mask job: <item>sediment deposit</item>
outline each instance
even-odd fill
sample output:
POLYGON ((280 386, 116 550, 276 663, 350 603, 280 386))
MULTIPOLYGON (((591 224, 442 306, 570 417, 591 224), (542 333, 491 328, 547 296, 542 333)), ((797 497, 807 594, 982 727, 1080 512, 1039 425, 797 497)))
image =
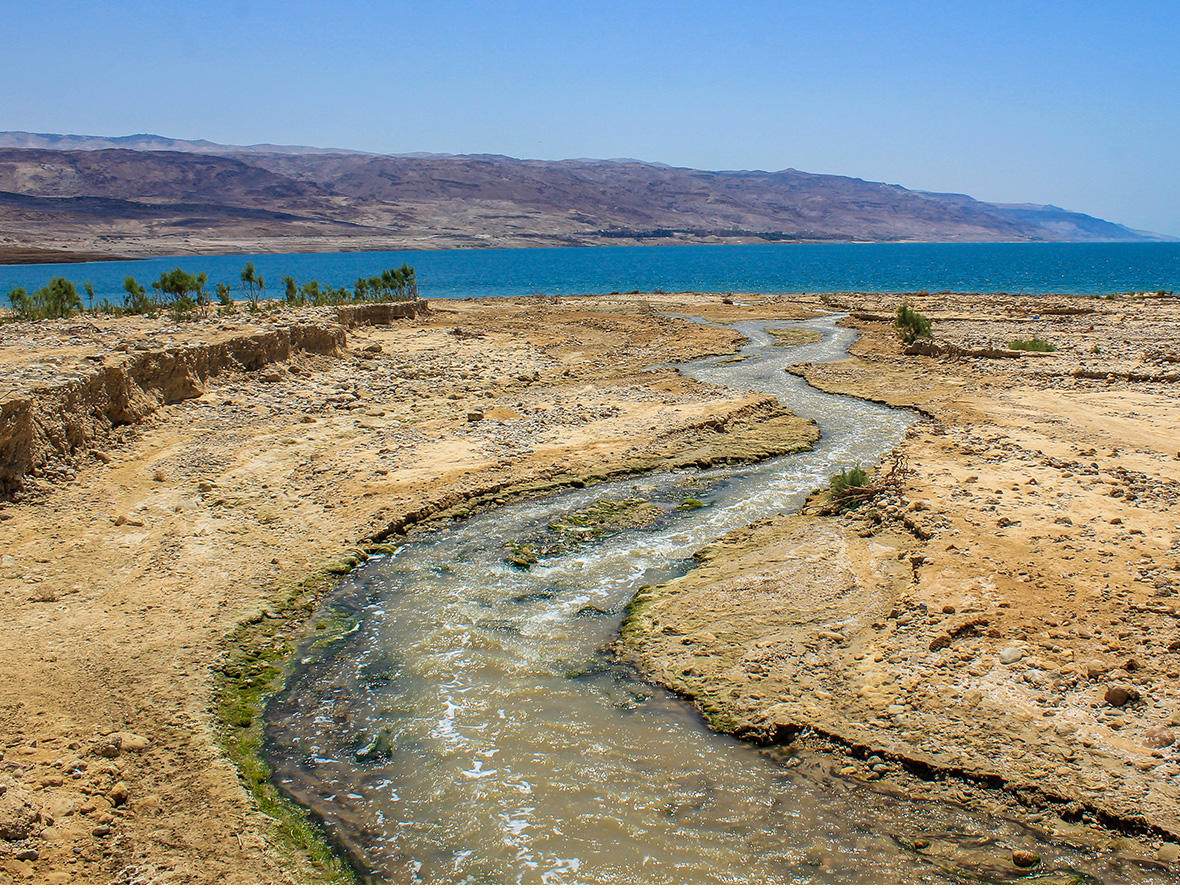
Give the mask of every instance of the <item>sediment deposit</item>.
POLYGON ((325 878, 301 854, 281 844, 228 759, 215 690, 236 664, 235 628, 271 624, 292 595, 363 559, 366 541, 395 534, 415 522, 465 513, 473 504, 646 468, 764 457, 808 445, 816 431, 761 395, 720 390, 660 368, 698 355, 730 352, 742 339, 734 332, 656 316, 643 300, 521 300, 437 304, 429 314, 372 325, 352 310, 319 309, 178 323, 165 319, 86 319, 0 326, 0 360, 6 381, 0 442, 8 500, 0 507, 0 617, 6 630, 0 637, 0 870, 15 881, 96 882, 131 880, 263 883, 325 878))
POLYGON ((1180 599, 1180 418, 1175 377, 1178 307, 1176 301, 943 296, 912 297, 914 306, 934 320, 935 345, 905 350, 888 324, 897 297, 831 298, 863 333, 848 361, 789 368, 822 389, 920 409, 925 415, 894 453, 905 472, 870 502, 845 515, 826 514, 821 496, 800 515, 775 517, 730 535, 701 553, 699 567, 680 580, 643 592, 625 631, 628 651, 656 679, 692 697, 718 727, 768 742, 819 735, 857 752, 847 773, 896 789, 916 773, 961 781, 965 799, 1011 811, 1068 834, 1071 822, 1104 823, 1141 835, 1162 861, 1174 861, 1180 809, 1180 599), (1058 346, 1053 353, 1026 353, 1008 346, 1035 336, 1058 346), (1004 792, 972 796, 974 784, 1004 792))
POLYGON ((1176 848, 1180 662, 1180 543, 1175 300, 917 296, 912 304, 935 320, 935 348, 907 356, 888 325, 898 297, 739 297, 662 295, 436 302, 423 317, 367 319, 320 309, 179 323, 163 319, 92 319, 0 326, 3 391, 0 599, 0 868, 13 881, 279 882, 325 875, 280 840, 228 759, 214 690, 234 658, 227 641, 241 625, 286 624, 278 605, 309 578, 360 561, 368 543, 511 496, 652 468, 767 456, 804 446, 815 430, 761 395, 723 390, 688 380, 667 365, 737 348, 737 333, 661 316, 669 311, 726 321, 844 311, 864 333, 847 362, 789 368, 818 386, 924 411, 898 451, 909 473, 848 516, 821 514, 819 499, 800 516, 773 517, 711 545, 688 577, 643 593, 624 636, 628 654, 655 678, 693 697, 719 726, 760 739, 834 743, 847 776, 905 793, 938 792, 1010 813, 1166 864, 1176 848), (1009 341, 1035 334, 1058 344, 1056 353, 1010 356, 1009 341))

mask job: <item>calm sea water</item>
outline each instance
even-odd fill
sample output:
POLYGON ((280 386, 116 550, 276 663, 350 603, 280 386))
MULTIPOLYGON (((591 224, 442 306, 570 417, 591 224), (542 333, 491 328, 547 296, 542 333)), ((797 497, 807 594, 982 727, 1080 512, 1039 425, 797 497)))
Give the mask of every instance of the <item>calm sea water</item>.
POLYGON ((350 285, 385 268, 409 263, 417 269, 424 299, 547 294, 600 294, 615 291, 650 290, 755 293, 870 291, 885 292, 940 291, 1091 294, 1180 288, 1180 243, 1148 244, 865 244, 646 246, 497 250, 416 251, 180 257, 135 261, 0 267, 0 295, 19 285, 33 291, 58 274, 77 282, 92 281, 98 298, 122 299, 122 281, 129 274, 145 285, 178 265, 191 272, 206 271, 211 283, 235 283, 245 262, 252 261, 277 297, 284 274, 333 286, 350 285))

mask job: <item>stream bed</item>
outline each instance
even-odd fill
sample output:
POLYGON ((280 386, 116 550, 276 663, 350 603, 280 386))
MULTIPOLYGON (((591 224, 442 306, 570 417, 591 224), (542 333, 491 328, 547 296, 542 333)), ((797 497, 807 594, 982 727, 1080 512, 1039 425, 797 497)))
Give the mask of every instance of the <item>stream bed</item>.
POLYGON ((841 358, 854 335, 829 319, 737 325, 751 339, 740 360, 712 357, 681 368, 696 379, 773 394, 787 407, 818 422, 823 434, 813 450, 749 466, 656 474, 504 506, 440 530, 412 537, 393 556, 376 558, 350 576, 322 607, 322 621, 347 628, 332 644, 309 643, 289 687, 267 708, 267 753, 278 787, 315 813, 364 878, 389 883, 685 883, 1001 881, 1018 877, 1007 848, 1036 847, 1044 862, 1038 874, 1059 881, 1141 881, 1148 877, 1105 855, 1058 845, 1016 823, 951 806, 890 797, 834 775, 831 761, 796 750, 764 750, 709 730, 691 705, 652 685, 605 654, 638 587, 683 574, 694 552, 736 527, 797 506, 834 473, 852 465, 872 465, 901 439, 914 414, 819 392, 782 370, 790 363, 841 358), (595 536, 578 522, 603 504, 642 503, 643 525, 595 536), (819 330, 821 342, 777 347, 765 327, 819 330), (513 564, 510 556, 525 549, 540 553, 535 563, 513 564))

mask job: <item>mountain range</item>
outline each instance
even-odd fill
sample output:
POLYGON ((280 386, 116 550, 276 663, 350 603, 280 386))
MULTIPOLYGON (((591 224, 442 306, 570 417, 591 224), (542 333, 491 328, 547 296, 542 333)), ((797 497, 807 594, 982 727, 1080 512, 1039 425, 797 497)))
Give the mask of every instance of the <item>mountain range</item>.
POLYGON ((86 257, 423 248, 565 246, 629 243, 756 243, 888 241, 1074 242, 1172 240, 1055 206, 991 204, 960 194, 926 192, 854 178, 797 171, 705 171, 630 160, 524 160, 495 155, 379 155, 355 151, 272 145, 236 146, 147 135, 108 137, 0 132, 0 261, 45 261, 42 250, 69 250, 86 257))

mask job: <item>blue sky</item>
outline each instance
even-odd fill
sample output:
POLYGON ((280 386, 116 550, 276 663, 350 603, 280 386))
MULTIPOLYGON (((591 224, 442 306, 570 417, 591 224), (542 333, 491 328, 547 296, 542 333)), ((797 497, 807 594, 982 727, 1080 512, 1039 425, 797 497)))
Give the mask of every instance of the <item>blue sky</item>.
POLYGON ((708 169, 796 169, 861 177, 920 189, 964 192, 989 201, 1051 203, 1145 229, 1180 234, 1180 0, 1161 2, 970 2, 638 2, 420 2, 209 0, 201 2, 7 2, 0 40, 0 129, 115 135, 143 132, 240 144, 268 142, 344 147, 381 152, 493 153, 535 158, 626 157, 708 169))

